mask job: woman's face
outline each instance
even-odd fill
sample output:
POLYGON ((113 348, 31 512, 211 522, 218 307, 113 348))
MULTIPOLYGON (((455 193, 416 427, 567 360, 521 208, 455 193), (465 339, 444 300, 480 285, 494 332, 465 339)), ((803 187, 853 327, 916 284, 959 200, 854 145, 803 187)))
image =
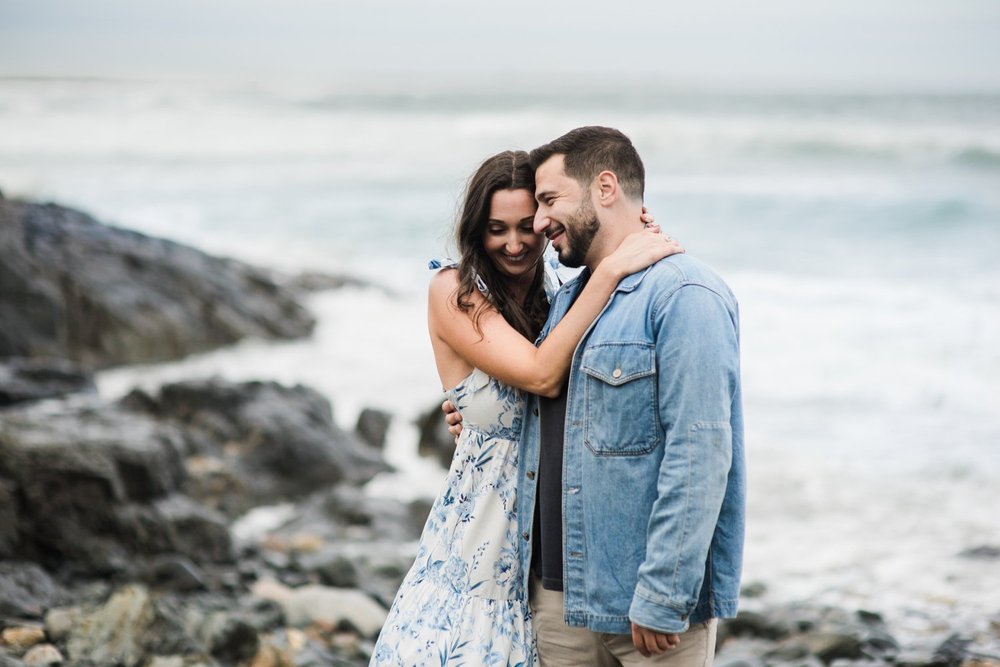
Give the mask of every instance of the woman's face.
POLYGON ((484 234, 484 249, 499 271, 509 278, 515 279, 534 276, 533 272, 545 248, 545 237, 533 232, 533 221, 536 209, 533 193, 524 189, 496 191, 492 196, 489 217, 484 234))

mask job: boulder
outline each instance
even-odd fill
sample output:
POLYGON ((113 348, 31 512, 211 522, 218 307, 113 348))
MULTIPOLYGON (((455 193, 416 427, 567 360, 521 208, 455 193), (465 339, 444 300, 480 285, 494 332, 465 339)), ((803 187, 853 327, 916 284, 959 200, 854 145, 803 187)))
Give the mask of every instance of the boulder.
POLYGON ((44 360, 14 358, 0 362, 0 407, 22 402, 58 397, 73 393, 94 391, 95 387, 92 375, 70 362, 56 359, 44 360))
POLYGON ((384 448, 386 437, 391 421, 391 415, 385 411, 369 408, 365 408, 359 415, 355 431, 361 439, 369 445, 380 450, 384 448))
POLYGON ((455 451, 455 438, 448 431, 448 427, 444 420, 444 415, 438 404, 424 413, 417 421, 417 425, 419 433, 418 446, 418 453, 422 456, 436 458, 445 469, 449 468, 455 451))
POLYGON ((0 562, 0 617, 40 618, 46 608, 58 603, 65 596, 64 592, 46 572, 33 562, 0 562))
MULTIPOLYGON (((92 575, 126 572, 143 563, 136 556, 175 552, 197 561, 225 562, 232 558, 231 540, 224 518, 178 493, 186 475, 180 452, 183 436, 175 426, 160 423, 150 417, 88 399, 7 409, 0 425, 0 481, 0 493, 22 499, 16 514, 16 543, 7 549, 19 557, 92 575)), ((0 530, 0 548, 4 543, 4 531, 0 530)))
POLYGON ((267 272, 236 261, 212 256, 185 245, 102 224, 83 212, 56 205, 1 199, 0 204, 0 322, 0 357, 65 358, 92 368, 169 360, 225 345, 245 337, 290 338, 310 335, 316 321, 296 300, 292 291, 278 284, 267 272))
POLYGON ((119 590, 102 606, 85 615, 71 633, 66 646, 70 660, 87 664, 136 666, 143 664, 152 655, 186 654, 204 652, 205 646, 188 635, 179 620, 166 608, 158 604, 145 587, 131 584, 119 590))
MULTIPOLYGON (((124 399, 124 405, 141 409, 158 419, 168 421, 186 430, 199 432, 203 441, 211 443, 220 467, 234 477, 221 483, 228 497, 216 499, 219 509, 230 516, 241 514, 253 506, 288 498, 302 497, 312 491, 340 483, 361 484, 388 468, 378 451, 336 426, 329 401, 313 389, 299 385, 288 387, 272 382, 231 383, 214 379, 169 384, 162 387, 156 397, 135 392, 124 399), (247 494, 242 500, 231 496, 238 489, 247 494)), ((213 503, 213 498, 197 496, 202 501, 213 503)))

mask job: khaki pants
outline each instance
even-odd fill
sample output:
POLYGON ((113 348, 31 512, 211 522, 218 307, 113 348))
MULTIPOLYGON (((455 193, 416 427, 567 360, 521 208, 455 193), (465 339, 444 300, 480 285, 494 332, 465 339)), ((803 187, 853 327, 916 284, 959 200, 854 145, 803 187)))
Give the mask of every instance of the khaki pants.
POLYGON ((659 655, 644 658, 633 644, 631 635, 623 635, 594 632, 585 628, 567 626, 564 621, 563 594, 559 591, 550 591, 543 588, 533 574, 531 580, 530 602, 541 667, 639 667, 667 665, 671 667, 711 667, 714 659, 717 623, 715 619, 705 623, 694 625, 680 635, 680 645, 659 655))

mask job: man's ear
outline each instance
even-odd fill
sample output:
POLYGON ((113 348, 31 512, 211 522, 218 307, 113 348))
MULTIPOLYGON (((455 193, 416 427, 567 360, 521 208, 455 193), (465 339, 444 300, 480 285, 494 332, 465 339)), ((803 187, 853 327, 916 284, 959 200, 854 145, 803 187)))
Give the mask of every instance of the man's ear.
POLYGON ((609 207, 615 203, 621 195, 621 191, 616 174, 608 169, 599 173, 594 181, 595 194, 598 205, 605 207, 609 207))

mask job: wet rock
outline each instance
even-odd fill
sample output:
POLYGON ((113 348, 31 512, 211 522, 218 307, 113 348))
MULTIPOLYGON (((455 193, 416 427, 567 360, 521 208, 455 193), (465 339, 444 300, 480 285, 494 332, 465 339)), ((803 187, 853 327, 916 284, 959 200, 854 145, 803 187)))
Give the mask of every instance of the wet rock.
POLYGON ((372 539, 376 536, 388 536, 401 541, 416 539, 420 535, 423 525, 423 521, 415 521, 409 506, 394 499, 369 497, 361 488, 341 485, 331 490, 321 500, 323 513, 326 518, 346 527, 363 527, 367 538, 372 539))
POLYGON ((62 665, 65 659, 57 648, 51 644, 40 644, 30 649, 23 657, 24 664, 28 667, 44 667, 54 665, 62 665))
POLYGON ((1000 546, 992 545, 981 545, 964 550, 957 555, 962 558, 984 560, 995 560, 1000 559, 1000 546))
POLYGON ((40 360, 21 358, 14 358, 0 362, 0 407, 17 403, 63 396, 74 393, 95 391, 95 387, 92 375, 71 362, 56 359, 40 360))
POLYGON ((445 469, 449 468, 455 451, 455 439, 448 431, 447 425, 444 420, 444 416, 439 403, 418 418, 417 423, 419 433, 418 446, 418 453, 422 456, 436 458, 445 469))
POLYGON ((215 455, 221 457, 226 467, 237 471, 249 496, 240 508, 219 507, 229 515, 241 514, 253 506, 286 498, 301 497, 309 492, 341 482, 360 484, 388 468, 378 452, 336 426, 329 401, 313 389, 302 386, 287 387, 271 382, 228 383, 219 380, 166 384, 157 396, 143 402, 151 414, 159 419, 168 419, 188 429, 199 430, 216 446, 215 455))
POLYGON ((761 598, 767 593, 767 586, 762 582, 748 582, 741 587, 740 593, 742 597, 750 599, 761 598))
POLYGON ((361 439, 369 445, 380 450, 384 448, 386 437, 391 421, 391 415, 385 411, 369 408, 365 408, 359 415, 355 431, 361 439))
POLYGON ((373 637, 378 633, 385 621, 387 610, 362 592, 355 590, 333 588, 315 585, 310 585, 295 589, 283 605, 288 623, 295 627, 305 627, 320 621, 335 626, 345 625, 355 629, 364 636, 373 637))
POLYGON ((237 261, 214 257, 184 245, 101 224, 84 213, 52 204, 41 205, 6 199, 0 202, 0 312, 5 326, 0 331, 0 357, 63 358, 91 367, 169 360, 228 344, 247 336, 267 338, 291 338, 309 335, 315 322, 288 289, 277 284, 268 273, 237 261))
POLYGON ((389 294, 387 289, 378 286, 371 282, 361 278, 344 274, 335 274, 315 272, 304 272, 284 282, 285 286, 294 291, 302 293, 311 293, 345 288, 346 287, 377 288, 389 294))
POLYGON ((27 618, 40 618, 45 608, 58 603, 66 594, 45 571, 34 563, 22 562, 0 562, 0 616, 27 618))
POLYGON ((935 650, 933 658, 936 663, 945 667, 958 667, 969 657, 968 650, 968 646, 972 643, 971 639, 963 637, 957 634, 952 634, 935 650))

